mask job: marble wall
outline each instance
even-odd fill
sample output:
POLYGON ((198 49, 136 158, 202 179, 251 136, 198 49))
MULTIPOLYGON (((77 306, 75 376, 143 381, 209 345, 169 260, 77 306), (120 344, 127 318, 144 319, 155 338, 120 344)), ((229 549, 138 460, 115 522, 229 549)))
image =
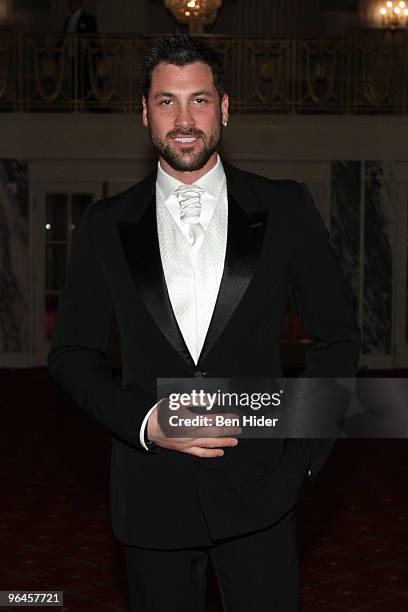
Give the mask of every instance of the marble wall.
POLYGON ((392 249, 391 231, 393 210, 392 206, 391 187, 393 183, 390 165, 380 161, 333 161, 331 171, 331 233, 334 245, 340 260, 344 275, 351 288, 356 311, 360 316, 360 321, 363 337, 363 354, 379 354, 386 355, 391 353, 392 291, 392 249))
POLYGON ((390 193, 392 182, 389 165, 379 161, 366 161, 365 165, 364 188, 365 205, 364 234, 364 256, 363 329, 363 353, 382 353, 389 354, 391 350, 392 287, 391 214, 392 210, 390 193))
POLYGON ((331 172, 330 231, 334 246, 341 264, 343 275, 351 288, 355 310, 358 312, 360 284, 361 280, 359 266, 361 207, 360 197, 361 161, 336 161, 332 163, 331 172))
POLYGON ((0 353, 29 353, 29 337, 30 315, 29 308, 30 298, 29 275, 29 258, 28 191, 28 167, 26 162, 20 159, 0 159, 0 353))

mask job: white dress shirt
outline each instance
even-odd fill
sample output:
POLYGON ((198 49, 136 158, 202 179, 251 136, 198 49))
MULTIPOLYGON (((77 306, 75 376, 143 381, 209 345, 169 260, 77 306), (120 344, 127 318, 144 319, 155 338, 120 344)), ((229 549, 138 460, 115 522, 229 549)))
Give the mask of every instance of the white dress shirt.
MULTIPOLYGON (((199 221, 204 230, 204 240, 198 244, 191 245, 187 239, 188 227, 180 218, 180 205, 174 190, 183 183, 165 172, 158 161, 156 188, 156 207, 157 225, 160 253, 168 293, 175 317, 188 349, 195 364, 198 362, 213 313, 223 272, 227 240, 228 214, 228 203, 225 173, 219 155, 214 167, 194 183, 202 188, 204 192, 201 197, 201 210, 199 221)), ((147 450, 144 439, 144 431, 149 417, 157 405, 156 403, 145 417, 140 430, 140 443, 147 450)))

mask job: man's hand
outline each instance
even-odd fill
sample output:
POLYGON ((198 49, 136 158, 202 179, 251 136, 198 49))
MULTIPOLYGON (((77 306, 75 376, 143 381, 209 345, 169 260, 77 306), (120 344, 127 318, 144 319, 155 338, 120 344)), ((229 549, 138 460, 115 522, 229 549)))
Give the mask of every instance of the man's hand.
MULTIPOLYGON (((192 437, 180 437, 180 426, 178 429, 178 437, 168 437, 171 433, 166 416, 175 413, 170 413, 168 407, 168 399, 164 397, 152 413, 149 418, 147 426, 147 434, 150 441, 161 447, 201 457, 218 457, 224 455, 223 447, 232 447, 238 445, 238 438, 232 437, 242 432, 240 426, 225 426, 221 427, 214 424, 198 427, 184 427, 184 430, 192 437)), ((190 410, 193 404, 186 406, 181 406, 177 411, 177 416, 181 418, 192 418, 198 415, 190 410)), ((239 417, 234 413, 227 413, 223 415, 225 419, 239 417)), ((205 415, 208 417, 207 422, 211 423, 214 415, 210 413, 205 415)), ((200 405, 205 408, 205 403, 200 405)))

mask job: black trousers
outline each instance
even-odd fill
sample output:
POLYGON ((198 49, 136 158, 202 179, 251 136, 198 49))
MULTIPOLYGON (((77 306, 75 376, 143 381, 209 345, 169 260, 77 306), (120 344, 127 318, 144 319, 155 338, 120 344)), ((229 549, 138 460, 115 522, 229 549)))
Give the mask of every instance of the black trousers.
POLYGON ((277 522, 266 528, 252 533, 214 541, 213 545, 200 548, 165 550, 148 549, 125 545, 124 549, 126 562, 130 605, 130 612, 207 612, 206 594, 207 564, 210 558, 218 580, 224 612, 300 612, 300 577, 296 535, 296 506, 277 522))

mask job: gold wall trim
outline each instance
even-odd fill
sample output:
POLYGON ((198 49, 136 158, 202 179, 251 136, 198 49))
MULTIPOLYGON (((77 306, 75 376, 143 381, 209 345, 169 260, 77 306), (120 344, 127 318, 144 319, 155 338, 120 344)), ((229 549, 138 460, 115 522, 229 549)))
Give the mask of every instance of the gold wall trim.
MULTIPOLYGON (((342 38, 303 39, 270 37, 207 35, 201 36, 219 52, 223 59, 232 111, 311 114, 407 114, 408 58, 408 36, 406 32, 374 29, 349 32, 342 38)), ((0 37, 0 111, 33 112, 37 111, 64 112, 133 112, 140 109, 139 69, 143 51, 151 46, 156 36, 27 35, 20 32, 1 32, 0 37)))

